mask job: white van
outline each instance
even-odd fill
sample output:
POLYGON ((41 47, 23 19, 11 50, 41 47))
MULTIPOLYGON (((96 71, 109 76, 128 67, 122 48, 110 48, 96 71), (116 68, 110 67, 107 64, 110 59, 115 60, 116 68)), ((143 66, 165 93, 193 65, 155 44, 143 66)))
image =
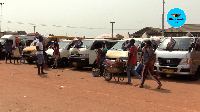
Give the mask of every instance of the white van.
POLYGON ((194 37, 169 37, 164 39, 155 52, 156 54, 155 72, 156 72, 162 76, 164 76, 168 74, 179 75, 191 75, 191 79, 193 80, 197 80, 199 75, 200 75, 200 51, 194 49, 195 46, 194 41, 195 43, 195 39, 200 39, 196 37, 194 37), (167 48, 167 44, 171 41, 169 40, 173 41, 174 43, 173 47, 169 48, 167 48), (172 40, 170 39, 172 38, 172 40), (194 50, 191 50, 192 49, 194 50))
POLYGON ((31 42, 33 42, 34 39, 35 41, 35 36, 19 35, 5 35, 1 37, 3 39, 7 39, 12 43, 10 44, 15 45, 15 38, 16 36, 20 37, 20 40, 24 39, 26 42, 25 41, 25 46, 30 46, 31 42))
MULTIPOLYGON (((59 46, 60 57, 59 62, 62 62, 62 64, 67 65, 68 63, 69 53, 69 49, 70 49, 72 44, 72 40, 65 40, 58 42, 59 46)), ((52 65, 54 61, 54 59, 55 59, 53 54, 54 52, 55 51, 51 48, 49 48, 46 52, 49 60, 50 62, 48 63, 52 65)))
MULTIPOLYGON (((124 49, 123 51, 122 46, 122 44, 128 40, 132 40, 131 39, 128 39, 124 40, 120 40, 109 50, 108 51, 106 55, 106 58, 111 60, 115 60, 119 58, 124 58, 124 59, 128 58, 128 49, 124 49)), ((135 39, 135 46, 138 47, 140 46, 141 42, 142 41, 138 41, 141 39, 135 39)), ((139 55, 142 53, 138 52, 138 55, 139 55)), ((138 56, 138 60, 139 60, 139 56, 138 56)))
POLYGON ((116 60, 118 58, 128 59, 128 49, 124 50, 122 49, 122 45, 125 41, 133 39, 135 39, 135 43, 134 45, 138 48, 137 61, 140 61, 141 59, 142 48, 145 46, 145 42, 149 40, 153 41, 154 39, 155 45, 158 45, 160 42, 162 38, 160 37, 152 37, 150 38, 133 38, 122 40, 121 40, 117 43, 107 52, 106 57, 107 59, 116 60))
POLYGON ((102 39, 84 39, 86 40, 82 40, 83 44, 80 48, 74 48, 76 47, 70 48, 70 53, 69 60, 71 65, 76 67, 79 68, 91 66, 94 64, 95 60, 97 57, 97 51, 99 47, 100 49, 103 42, 105 43, 107 48, 109 49, 114 45, 115 45, 117 41, 116 40, 102 39))

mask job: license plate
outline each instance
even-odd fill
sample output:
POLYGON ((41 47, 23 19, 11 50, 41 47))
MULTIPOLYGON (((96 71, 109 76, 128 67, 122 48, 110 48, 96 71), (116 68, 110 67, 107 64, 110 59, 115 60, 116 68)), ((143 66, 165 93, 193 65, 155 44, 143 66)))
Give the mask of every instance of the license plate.
POLYGON ((162 69, 162 72, 173 73, 174 73, 174 70, 168 69, 162 69))
POLYGON ((78 63, 74 62, 71 64, 76 67, 78 65, 76 64, 78 63))

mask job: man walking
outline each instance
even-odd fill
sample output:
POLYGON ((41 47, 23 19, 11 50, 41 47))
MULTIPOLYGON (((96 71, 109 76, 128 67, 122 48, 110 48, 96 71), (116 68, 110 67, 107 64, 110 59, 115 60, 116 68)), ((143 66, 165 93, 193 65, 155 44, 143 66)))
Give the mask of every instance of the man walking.
POLYGON ((160 89, 162 85, 160 81, 159 80, 155 74, 154 76, 154 54, 153 47, 151 46, 151 42, 150 40, 146 42, 144 47, 142 51, 143 51, 143 63, 144 61, 143 66, 141 73, 142 78, 141 79, 141 85, 138 87, 143 88, 143 85, 145 81, 147 71, 148 73, 149 71, 149 73, 154 80, 158 82, 157 83, 160 85, 156 88, 159 89, 160 89))
POLYGON ((135 41, 134 39, 131 39, 130 42, 131 47, 129 51, 128 56, 127 69, 126 69, 128 80, 127 84, 131 84, 130 72, 131 72, 137 77, 140 79, 141 78, 139 74, 135 71, 135 67, 137 63, 137 58, 138 48, 134 45, 135 41))
POLYGON ((43 38, 41 35, 39 38, 39 42, 36 43, 36 47, 37 51, 36 53, 37 57, 38 69, 38 75, 45 74, 43 71, 43 67, 45 62, 43 54, 43 43, 42 45, 43 38), (41 74, 40 71, 40 67, 41 69, 41 74))
POLYGON ((6 40, 5 47, 6 53, 5 58, 6 62, 4 63, 7 63, 8 56, 10 60, 10 63, 12 63, 11 60, 12 46, 12 44, 8 41, 10 40, 6 40))

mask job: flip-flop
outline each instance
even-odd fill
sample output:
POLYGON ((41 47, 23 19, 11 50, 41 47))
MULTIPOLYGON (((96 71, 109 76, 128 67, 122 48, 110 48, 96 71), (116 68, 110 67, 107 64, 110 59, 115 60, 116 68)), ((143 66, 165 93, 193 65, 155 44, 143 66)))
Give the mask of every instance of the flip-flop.
POLYGON ((155 89, 161 89, 162 85, 163 84, 159 84, 159 86, 155 89))

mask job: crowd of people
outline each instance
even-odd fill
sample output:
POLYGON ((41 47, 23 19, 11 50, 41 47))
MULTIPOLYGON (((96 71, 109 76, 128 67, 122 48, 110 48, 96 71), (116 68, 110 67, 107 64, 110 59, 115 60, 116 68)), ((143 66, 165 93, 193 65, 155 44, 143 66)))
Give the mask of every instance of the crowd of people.
POLYGON ((21 47, 20 44, 19 46, 20 42, 16 42, 16 44, 14 45, 11 44, 9 40, 6 40, 5 47, 5 63, 7 63, 8 58, 10 61, 10 63, 12 63, 11 59, 13 58, 14 60, 14 64, 16 64, 15 61, 16 59, 18 64, 20 62, 17 60, 21 60, 22 56, 22 51, 24 48, 24 44, 25 43, 21 42, 21 47))

